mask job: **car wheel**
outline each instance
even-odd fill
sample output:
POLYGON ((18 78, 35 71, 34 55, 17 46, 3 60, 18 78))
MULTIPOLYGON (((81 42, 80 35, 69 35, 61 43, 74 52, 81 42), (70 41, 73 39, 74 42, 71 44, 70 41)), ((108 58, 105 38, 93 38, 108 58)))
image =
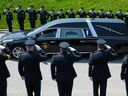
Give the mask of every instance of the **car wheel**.
POLYGON ((15 46, 14 48, 13 46, 12 53, 13 57, 17 59, 18 59, 21 54, 25 52, 25 48, 24 48, 20 46, 15 46))

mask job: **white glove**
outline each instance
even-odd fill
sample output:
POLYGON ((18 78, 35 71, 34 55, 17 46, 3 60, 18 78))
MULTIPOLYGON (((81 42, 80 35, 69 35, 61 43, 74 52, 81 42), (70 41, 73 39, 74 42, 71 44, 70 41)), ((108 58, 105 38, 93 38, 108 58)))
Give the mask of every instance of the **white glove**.
POLYGON ((107 49, 111 49, 111 46, 105 44, 105 45, 107 49))
POLYGON ((0 51, 4 49, 5 47, 1 45, 0 46, 0 51))
POLYGON ((93 81, 93 77, 90 77, 90 80, 93 81))
POLYGON ((76 49, 72 47, 67 47, 71 50, 69 51, 76 51, 76 49))
POLYGON ((42 50, 40 46, 35 44, 36 50, 38 51, 42 50))

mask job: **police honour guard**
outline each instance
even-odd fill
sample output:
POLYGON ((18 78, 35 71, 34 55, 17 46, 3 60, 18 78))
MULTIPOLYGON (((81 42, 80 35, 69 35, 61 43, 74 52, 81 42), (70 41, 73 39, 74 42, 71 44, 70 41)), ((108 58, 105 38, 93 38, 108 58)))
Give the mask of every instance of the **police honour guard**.
POLYGON ((68 9, 66 13, 65 13, 68 17, 69 18, 75 18, 75 13, 72 8, 69 10, 68 9))
POLYGON ((117 17, 117 18, 123 20, 124 18, 124 16, 121 9, 114 15, 117 17))
POLYGON ((78 14, 80 18, 86 18, 87 16, 87 15, 83 7, 81 7, 81 9, 76 13, 78 14))
POLYGON ((96 18, 96 13, 94 12, 94 8, 93 8, 88 12, 89 18, 96 18))
POLYGON ((40 21, 41 25, 43 25, 47 23, 48 16, 48 12, 44 9, 46 7, 42 6, 41 7, 38 11, 37 13, 40 14, 40 21))
POLYGON ((23 10, 21 5, 19 5, 18 8, 17 8, 12 12, 17 13, 17 18, 20 28, 21 31, 25 30, 24 29, 24 25, 25 15, 25 11, 23 10))
POLYGON ((115 17, 112 10, 110 10, 106 13, 106 17, 109 18, 115 18, 115 17))
POLYGON ((7 96, 7 78, 11 77, 10 76, 10 74, 5 62, 7 60, 11 58, 10 51, 6 48, 0 45, 0 96, 7 96))
POLYGON ((37 14, 36 10, 35 10, 33 5, 32 5, 25 11, 29 14, 29 18, 30 24, 32 29, 36 27, 37 14))
POLYGON ((54 10, 51 10, 49 13, 50 22, 51 21, 56 20, 57 19, 57 15, 54 10))
POLYGON ((98 17, 101 18, 105 18, 106 16, 106 14, 105 14, 103 9, 100 9, 97 14, 98 17))
POLYGON ((111 77, 111 75, 109 69, 108 64, 107 64, 110 59, 114 56, 116 55, 116 53, 110 46, 106 45, 106 41, 102 39, 98 39, 100 40, 97 40, 97 47, 98 49, 90 55, 89 64, 89 74, 88 74, 90 78, 93 82, 93 93, 94 95, 92 96, 106 96, 107 80, 107 79, 111 77), (97 93, 99 93, 98 90, 100 87, 100 95, 97 93))
POLYGON ((40 69, 40 62, 44 60, 45 60, 45 58, 43 54, 41 53, 40 52, 41 48, 39 46, 35 45, 35 41, 31 39, 30 39, 25 42, 25 43, 27 51, 24 53, 20 55, 18 63, 18 70, 20 75, 23 80, 25 80, 26 90, 27 88, 27 93, 28 95, 26 96, 41 96, 40 93, 41 89, 41 85, 42 75, 40 69))
POLYGON ((64 15, 63 9, 60 9, 57 13, 58 18, 60 19, 65 18, 65 13, 64 15))
POLYGON ((126 55, 123 59, 122 65, 121 68, 121 75, 120 73, 121 77, 121 80, 125 80, 126 92, 127 95, 125 96, 128 96, 128 55, 126 55))
POLYGON ((13 19, 13 15, 11 11, 10 12, 10 8, 6 8, 3 12, 4 15, 6 15, 6 20, 9 30, 9 32, 12 32, 12 27, 13 19))
POLYGON ((74 79, 77 75, 73 66, 73 64, 76 60, 77 61, 81 59, 81 56, 79 52, 75 49, 71 47, 70 47, 69 43, 65 42, 61 42, 59 45, 60 49, 60 54, 56 55, 53 56, 51 64, 51 75, 53 80, 56 80, 58 88, 59 96, 72 96, 73 81, 74 79))

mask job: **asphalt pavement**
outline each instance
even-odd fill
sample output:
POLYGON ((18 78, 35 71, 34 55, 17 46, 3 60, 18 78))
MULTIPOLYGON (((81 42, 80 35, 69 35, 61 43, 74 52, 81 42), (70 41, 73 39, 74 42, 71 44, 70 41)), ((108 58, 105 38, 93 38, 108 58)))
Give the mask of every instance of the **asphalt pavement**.
MULTIPOLYGON (((74 80, 74 84, 72 96, 93 96, 92 82, 88 76, 88 58, 86 58, 74 64, 75 69, 77 74, 77 78, 74 80)), ((120 78, 120 74, 122 58, 118 58, 118 59, 111 61, 109 64, 110 69, 112 76, 108 81, 107 94, 107 96, 126 96, 124 81, 121 81, 120 78)), ((10 60, 6 62, 7 64, 7 66, 10 72, 11 76, 8 80, 8 96, 27 96, 24 82, 20 77, 18 71, 18 65, 17 61, 14 61, 10 60)), ((58 93, 57 87, 56 85, 56 81, 53 81, 51 78, 50 65, 50 61, 52 60, 47 61, 48 65, 47 65, 43 63, 40 64, 42 74, 43 78, 41 88, 42 86, 41 92, 41 96, 59 96, 58 93)))

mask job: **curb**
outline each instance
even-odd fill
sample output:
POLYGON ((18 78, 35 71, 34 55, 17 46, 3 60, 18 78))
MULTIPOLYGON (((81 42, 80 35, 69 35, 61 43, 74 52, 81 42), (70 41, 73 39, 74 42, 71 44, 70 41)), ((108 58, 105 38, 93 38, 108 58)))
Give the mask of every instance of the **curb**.
MULTIPOLYGON (((0 29, 0 33, 8 33, 9 32, 8 29, 0 29)), ((19 29, 13 29, 13 31, 19 31, 19 29)))

